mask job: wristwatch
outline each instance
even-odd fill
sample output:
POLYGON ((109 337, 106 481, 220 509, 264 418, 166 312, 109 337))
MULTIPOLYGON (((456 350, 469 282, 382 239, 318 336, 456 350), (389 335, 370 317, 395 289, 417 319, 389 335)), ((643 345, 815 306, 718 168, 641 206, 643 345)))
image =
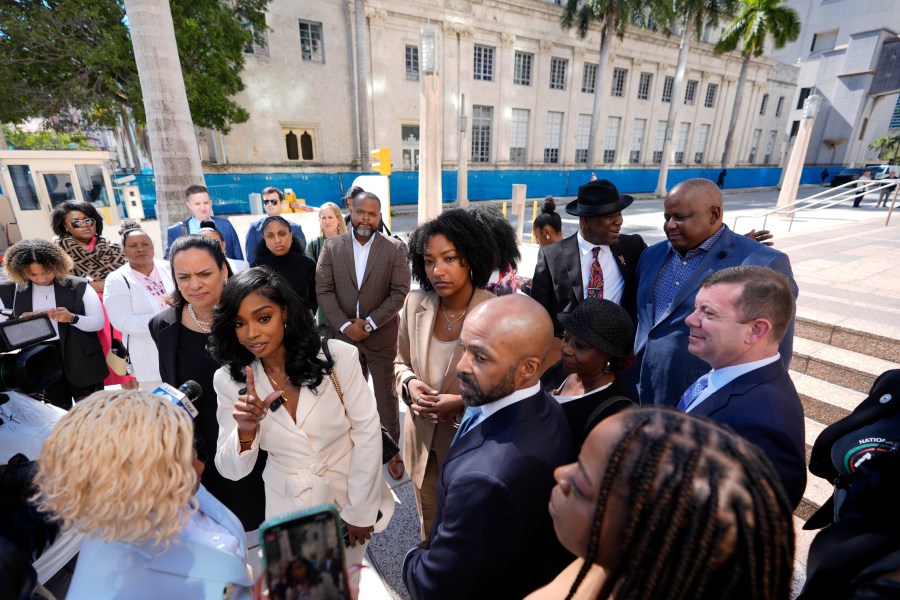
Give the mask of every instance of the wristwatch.
POLYGON ((73 314, 72 321, 69 323, 75 325, 79 320, 79 315, 75 314, 73 314))
POLYGON ((371 324, 372 323, 366 322, 363 327, 363 329, 366 333, 370 333, 375 330, 374 329, 371 324))

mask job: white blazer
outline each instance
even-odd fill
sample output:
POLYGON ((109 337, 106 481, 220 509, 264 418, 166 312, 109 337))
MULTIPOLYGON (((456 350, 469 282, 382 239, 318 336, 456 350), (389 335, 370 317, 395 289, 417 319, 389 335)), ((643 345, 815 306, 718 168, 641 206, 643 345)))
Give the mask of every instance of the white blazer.
MULTIPOLYGON (((342 402, 327 375, 316 392, 302 387, 295 423, 285 408, 268 412, 250 448, 241 453, 236 423, 232 415, 238 392, 245 384, 233 380, 224 366, 214 374, 214 386, 218 396, 217 416, 219 428, 215 466, 224 477, 237 481, 253 470, 260 447, 269 453, 262 479, 265 484, 267 519, 325 503, 338 505, 343 521, 359 526, 375 526, 375 531, 381 531, 387 526, 394 509, 393 497, 382 474, 382 448, 380 424, 374 396, 362 374, 356 347, 337 340, 329 340, 329 347, 344 397, 342 402), (375 521, 380 509, 382 518, 375 521)), ((274 391, 259 361, 252 362, 258 396, 264 398, 274 391)))
MULTIPOLYGON (((111 325, 123 333, 123 342, 128 350, 134 370, 134 375, 139 382, 160 380, 158 350, 149 332, 149 323, 152 317, 160 311, 158 302, 137 278, 133 269, 127 263, 111 273, 105 280, 104 303, 111 325)), ((163 260, 154 259, 154 264, 167 293, 173 292, 175 288, 171 275, 169 263, 163 260)))

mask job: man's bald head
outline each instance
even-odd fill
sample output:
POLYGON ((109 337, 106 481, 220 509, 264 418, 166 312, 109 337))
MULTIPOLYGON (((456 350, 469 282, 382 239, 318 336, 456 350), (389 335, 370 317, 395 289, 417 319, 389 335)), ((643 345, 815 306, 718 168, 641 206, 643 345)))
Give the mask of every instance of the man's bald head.
POLYGON ((695 178, 680 183, 670 190, 664 202, 664 230, 672 246, 679 252, 684 253, 700 245, 719 230, 722 224, 722 196, 718 187, 711 180, 695 178))
POLYGON ((465 352, 457 366, 460 382, 460 393, 467 404, 474 406, 493 402, 518 390, 527 388, 538 382, 543 358, 548 352, 548 345, 553 337, 553 326, 548 314, 542 306, 528 296, 516 294, 489 300, 478 305, 465 320, 460 338, 465 352))

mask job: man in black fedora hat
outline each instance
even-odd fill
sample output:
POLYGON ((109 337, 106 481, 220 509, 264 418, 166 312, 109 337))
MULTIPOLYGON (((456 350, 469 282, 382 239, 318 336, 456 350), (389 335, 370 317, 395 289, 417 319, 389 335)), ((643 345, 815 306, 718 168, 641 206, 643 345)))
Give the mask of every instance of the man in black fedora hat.
POLYGON ((615 186, 608 180, 597 178, 579 187, 577 199, 566 206, 566 212, 579 218, 579 232, 555 244, 543 247, 539 252, 532 283, 531 296, 545 307, 553 320, 555 336, 560 337, 564 330, 557 318, 558 313, 569 313, 584 299, 590 297, 605 298, 622 306, 634 320, 636 312, 636 269, 639 257, 647 245, 639 235, 621 234, 622 213, 634 200, 631 196, 619 194, 615 186))

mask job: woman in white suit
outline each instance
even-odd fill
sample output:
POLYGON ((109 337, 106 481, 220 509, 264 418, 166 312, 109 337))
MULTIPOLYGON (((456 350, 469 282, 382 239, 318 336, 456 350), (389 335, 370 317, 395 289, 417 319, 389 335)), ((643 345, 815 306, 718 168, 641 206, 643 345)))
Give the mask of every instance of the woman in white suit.
POLYGON ((130 355, 135 377, 144 391, 151 391, 161 384, 157 347, 150 334, 148 326, 152 317, 168 307, 167 298, 175 290, 168 262, 154 259, 154 247, 148 234, 134 221, 124 221, 120 229, 122 244, 128 262, 111 273, 106 279, 105 298, 106 309, 112 326, 123 333, 123 341, 130 355))
POLYGON ((62 522, 62 527, 86 534, 67 596, 69 600, 122 599, 126 600, 250 598, 247 592, 252 584, 247 567, 245 538, 241 522, 199 484, 203 467, 193 447, 193 428, 189 412, 159 396, 134 390, 97 391, 60 419, 42 447, 36 481, 39 508, 62 522), (222 596, 227 585, 231 595, 222 596))
POLYGON ((283 277, 263 267, 255 267, 229 278, 214 316, 209 348, 214 359, 224 366, 215 373, 214 384, 218 397, 219 432, 215 464, 222 476, 236 480, 250 474, 260 449, 269 453, 265 469, 266 519, 323 503, 337 504, 349 538, 348 563, 360 563, 372 532, 385 529, 393 511, 393 498, 382 475, 381 430, 374 396, 363 377, 355 347, 333 339, 323 345, 302 302, 283 277))

